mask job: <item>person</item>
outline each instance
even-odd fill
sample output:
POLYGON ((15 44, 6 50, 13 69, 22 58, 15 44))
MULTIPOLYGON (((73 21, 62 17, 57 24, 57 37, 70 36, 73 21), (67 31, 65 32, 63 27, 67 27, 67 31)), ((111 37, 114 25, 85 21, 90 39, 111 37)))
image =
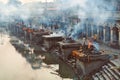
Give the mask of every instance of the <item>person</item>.
POLYGON ((81 52, 79 53, 83 52, 82 46, 80 46, 79 52, 81 52))
POLYGON ((85 40, 86 40, 84 36, 83 38, 83 45, 85 45, 85 40))
POLYGON ((86 45, 86 41, 87 39, 85 35, 83 38, 83 45, 84 47, 86 45))
POLYGON ((88 48, 89 50, 92 46, 92 40, 88 40, 88 48))
POLYGON ((96 43, 97 40, 97 34, 95 34, 93 38, 96 43))

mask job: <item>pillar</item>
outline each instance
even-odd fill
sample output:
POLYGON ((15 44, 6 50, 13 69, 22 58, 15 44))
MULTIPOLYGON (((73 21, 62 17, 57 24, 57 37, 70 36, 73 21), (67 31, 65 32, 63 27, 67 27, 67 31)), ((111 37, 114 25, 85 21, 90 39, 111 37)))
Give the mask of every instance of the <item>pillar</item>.
POLYGON ((16 33, 14 34, 17 34, 17 37, 19 33, 19 29, 17 25, 16 28, 16 33))
POLYGON ((106 35, 106 31, 104 26, 103 31, 103 42, 105 42, 106 37, 105 33, 106 35))
POLYGON ((120 28, 119 30, 119 46, 120 44, 120 28))
POLYGON ((29 33, 30 37, 30 41, 32 41, 32 33, 29 33))
POLYGON ((97 25, 97 40, 99 40, 99 25, 97 25))
POLYGON ((111 29, 110 34, 110 41, 113 42, 113 31, 111 26, 111 28, 110 31, 111 29))
POLYGON ((27 33, 28 32, 24 31, 25 35, 24 34, 25 38, 25 42, 27 38, 27 33))
POLYGON ((91 37, 93 37, 93 24, 91 24, 91 37))
POLYGON ((88 28, 89 26, 87 22, 86 24, 87 28, 86 26, 87 31, 86 29, 87 33, 86 31, 86 37, 88 37, 88 32, 89 34, 88 28))

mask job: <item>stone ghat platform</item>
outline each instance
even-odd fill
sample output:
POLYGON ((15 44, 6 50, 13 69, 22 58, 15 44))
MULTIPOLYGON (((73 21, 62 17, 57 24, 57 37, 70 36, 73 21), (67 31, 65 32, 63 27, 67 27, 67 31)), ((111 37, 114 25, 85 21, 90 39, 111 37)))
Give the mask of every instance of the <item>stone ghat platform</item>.
POLYGON ((119 59, 115 59, 117 60, 112 60, 106 64, 107 65, 102 66, 102 69, 96 73, 94 75, 93 73, 92 79, 95 80, 120 80, 120 66, 119 61, 120 63, 119 59))

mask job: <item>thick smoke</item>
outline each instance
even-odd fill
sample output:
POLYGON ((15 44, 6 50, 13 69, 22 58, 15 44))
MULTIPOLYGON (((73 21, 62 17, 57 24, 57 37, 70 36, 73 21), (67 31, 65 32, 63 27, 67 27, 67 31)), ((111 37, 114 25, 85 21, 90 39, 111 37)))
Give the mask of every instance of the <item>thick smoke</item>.
MULTIPOLYGON (((64 4, 65 5, 61 8, 67 11, 68 9, 72 9, 73 12, 70 14, 77 15, 79 17, 80 21, 80 22, 73 27, 73 30, 70 36, 76 38, 75 35, 79 35, 79 37, 82 32, 84 27, 85 27, 84 24, 87 23, 91 23, 96 25, 101 24, 105 24, 103 23, 109 22, 109 21, 111 18, 114 19, 112 12, 116 11, 115 3, 117 6, 116 1, 110 0, 91 0, 93 1, 89 0, 74 0, 76 1, 71 0, 67 0, 66 4, 64 4), (65 6, 66 5, 68 6, 65 6)), ((98 26, 95 26, 92 28, 96 27, 98 26)), ((64 2, 65 2, 64 0, 63 4, 64 2)))
POLYGON ((38 24, 39 20, 37 18, 43 14, 43 6, 39 5, 39 3, 35 2, 34 3, 30 3, 22 4, 20 1, 16 0, 10 0, 6 3, 4 3, 0 2, 0 22, 8 22, 12 23, 12 22, 16 23, 17 21, 20 22, 24 22, 27 26, 32 23, 37 24, 38 24))
MULTIPOLYGON (((13 22, 18 20, 19 21, 23 21, 26 26, 29 27, 39 28, 39 27, 41 24, 45 26, 46 27, 56 26, 60 29, 57 31, 63 31, 66 35, 71 37, 78 38, 77 34, 78 35, 82 34, 83 31, 86 23, 99 24, 99 23, 103 24, 109 21, 110 18, 111 20, 112 15, 111 11, 115 11, 116 9, 116 7, 112 4, 115 4, 116 0, 80 0, 60 0, 55 3, 48 3, 34 2, 23 4, 16 0, 9 0, 9 3, 3 4, 5 3, 0 3, 0 20, 3 21, 9 22, 13 22), (72 21, 70 21, 70 17, 73 17, 71 16, 76 16, 81 20, 77 22, 79 23, 72 24, 72 21), (52 10, 47 10, 47 7, 51 7, 52 10), (71 27, 71 29, 67 29, 70 25, 71 27), (12 1, 12 5, 11 3, 10 1, 12 1)), ((94 27, 96 27, 95 25, 94 27)))

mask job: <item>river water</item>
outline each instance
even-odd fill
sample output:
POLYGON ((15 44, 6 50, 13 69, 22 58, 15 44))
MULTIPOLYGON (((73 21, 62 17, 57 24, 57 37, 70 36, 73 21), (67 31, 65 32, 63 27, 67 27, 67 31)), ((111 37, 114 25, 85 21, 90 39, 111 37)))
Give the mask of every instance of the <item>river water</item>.
POLYGON ((0 80, 73 80, 74 76, 74 74, 71 68, 63 62, 61 60, 55 59, 54 58, 49 55, 51 54, 45 53, 41 53, 42 56, 43 54, 46 58, 42 61, 40 68, 34 69, 31 64, 30 61, 27 60, 25 56, 22 55, 22 52, 24 51, 19 52, 21 51, 17 49, 10 43, 10 37, 7 35, 3 35, 2 39, 0 41, 2 41, 2 44, 0 44, 0 80))

